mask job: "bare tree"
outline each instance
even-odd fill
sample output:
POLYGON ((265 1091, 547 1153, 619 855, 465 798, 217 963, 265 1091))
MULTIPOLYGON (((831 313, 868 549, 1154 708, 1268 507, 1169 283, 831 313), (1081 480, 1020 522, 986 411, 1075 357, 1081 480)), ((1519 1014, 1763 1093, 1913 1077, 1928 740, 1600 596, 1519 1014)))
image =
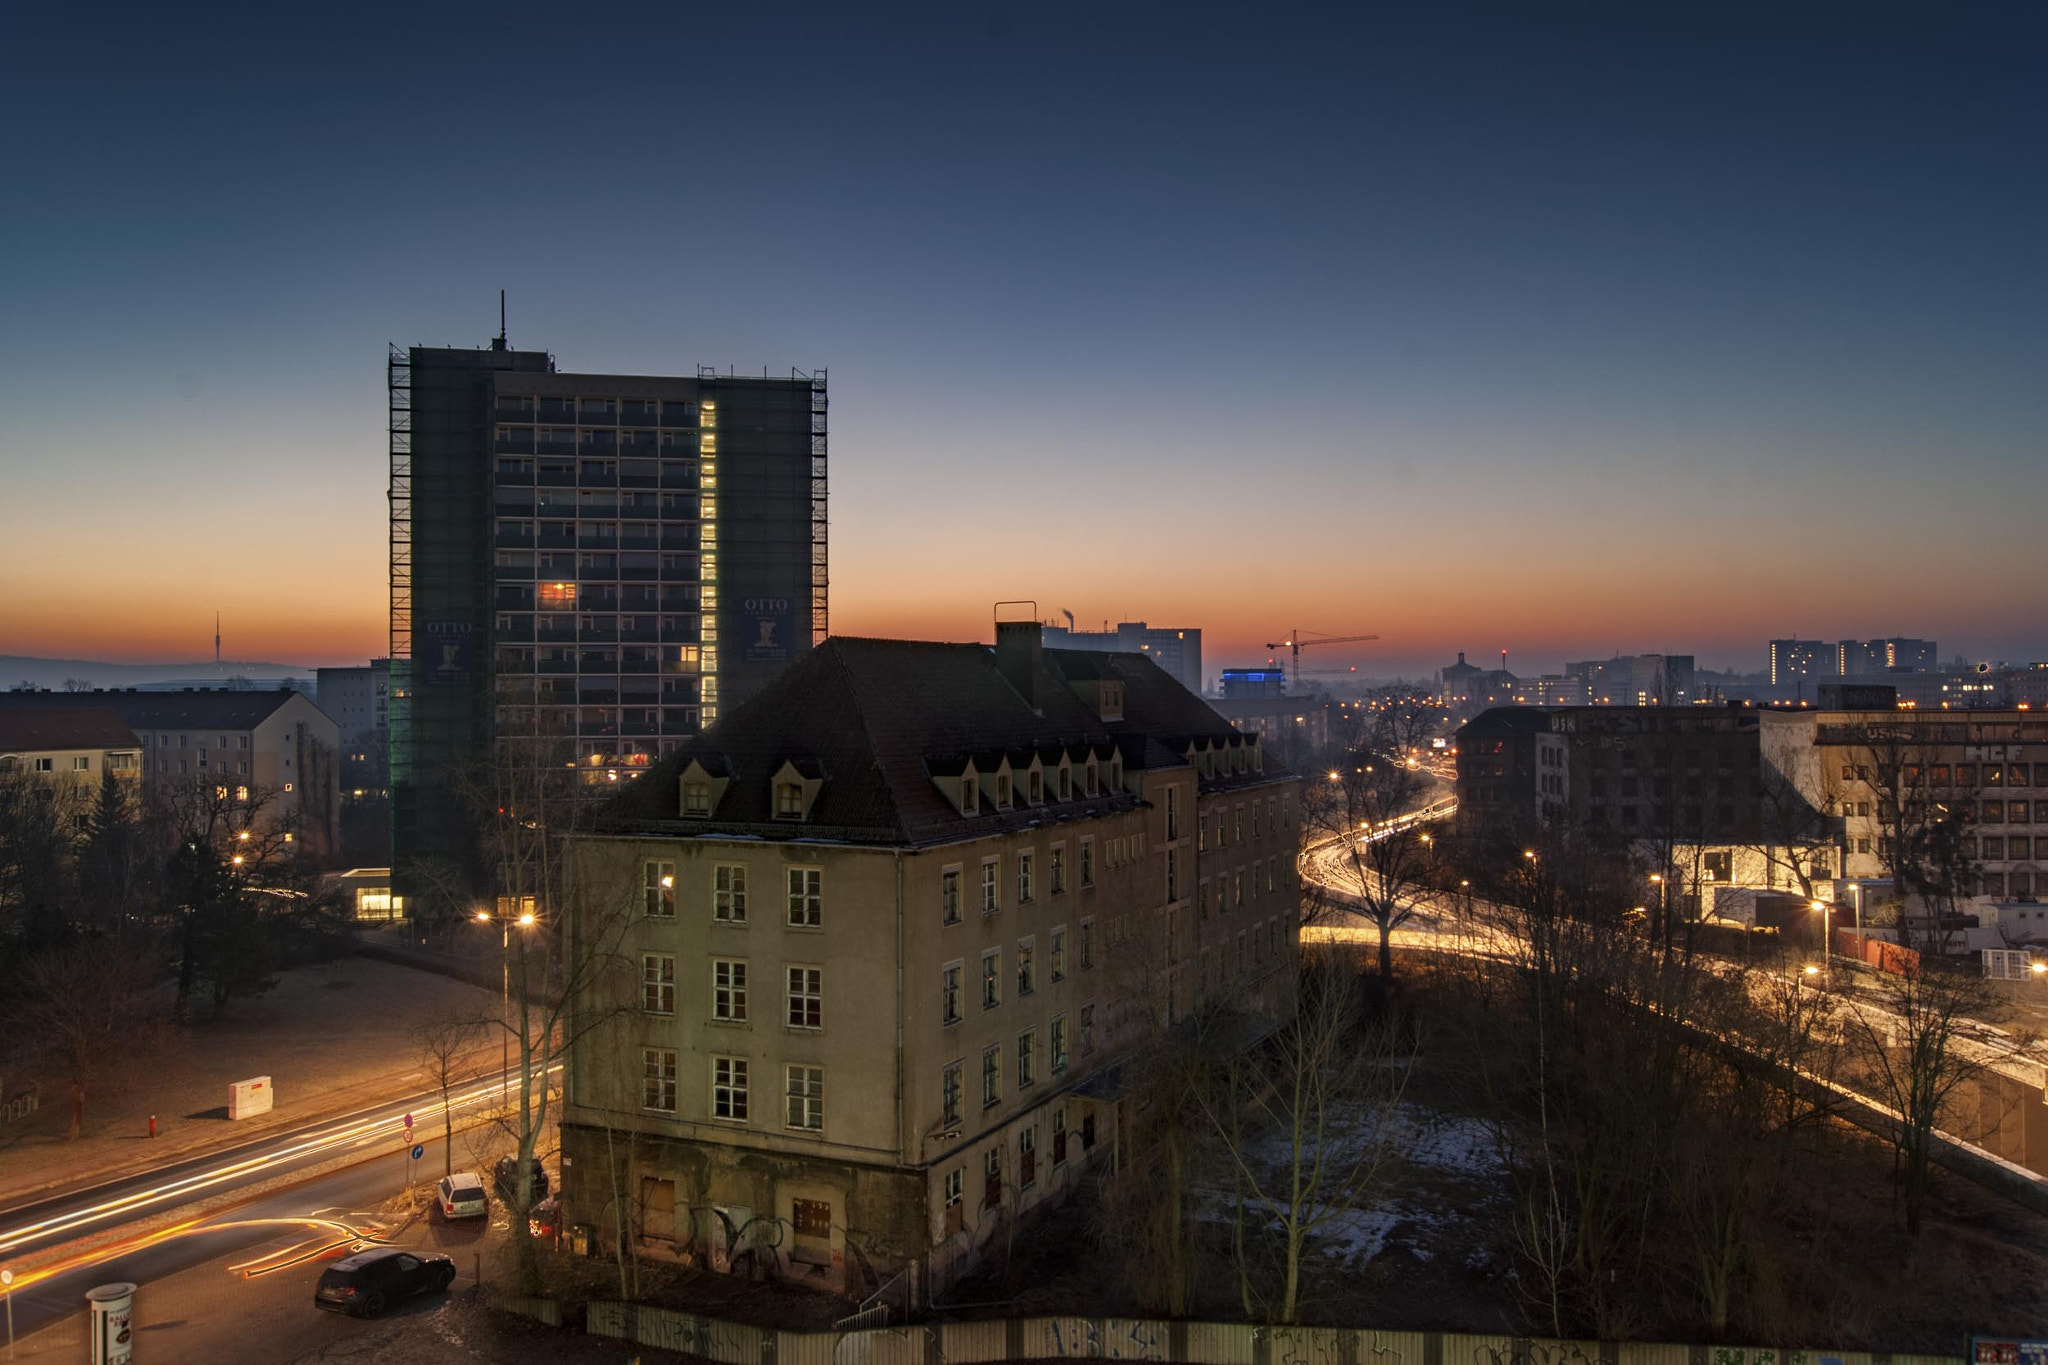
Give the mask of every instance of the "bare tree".
POLYGON ((467 1075, 473 1063, 473 1055, 491 1023, 473 1012, 442 1008, 411 1029, 415 1060, 440 1094, 444 1119, 444 1175, 452 1174, 453 1127, 451 1103, 453 1090, 467 1075))
POLYGON ((1321 777, 1313 775, 1303 785, 1304 840, 1323 840, 1336 850, 1349 884, 1341 900, 1323 902, 1355 910, 1375 926, 1378 932, 1378 972, 1383 985, 1393 979, 1392 934, 1414 917, 1434 871, 1433 836, 1419 814, 1427 786, 1412 752, 1421 733, 1420 709, 1390 705, 1386 709, 1368 711, 1347 723, 1343 753, 1321 777))
POLYGON ((69 1083, 72 1104, 67 1138, 76 1139, 83 1132, 88 1096, 104 1080, 146 1057, 161 1040, 158 1012, 148 1002, 159 981, 158 957, 152 944, 136 936, 126 935, 53 948, 31 959, 23 968, 12 1014, 14 1027, 46 1049, 69 1083))
POLYGON ((1860 1079, 1882 1101, 1880 1129, 1892 1148, 1895 1198, 1910 1236, 1919 1236, 1930 1191, 1938 1130, 1964 1125, 1962 1095, 1984 1072, 2021 1051, 2031 1038, 1976 1028, 1977 1021, 1996 1012, 1999 1003, 1984 981, 1925 959, 1904 971, 1880 973, 1863 1001, 1846 1012, 1860 1079))
POLYGON ((1359 974, 1329 952, 1305 965, 1295 1015, 1260 1047, 1240 1052, 1225 1065, 1223 1085, 1196 1089, 1195 1100, 1219 1144, 1238 1198, 1233 1236, 1240 1300, 1246 1316, 1284 1325, 1299 1319, 1307 1254, 1315 1236, 1367 1204, 1392 1145, 1397 1109, 1414 1051, 1412 1039, 1398 1029, 1366 1022, 1359 974))
POLYGON ((587 869, 581 883, 572 880, 568 840, 590 823, 594 808, 573 759, 573 740, 543 730, 536 713, 530 713, 527 731, 502 733, 486 763, 462 775, 460 785, 478 814, 487 865, 495 879, 495 912, 508 958, 506 1016, 500 1021, 513 1055, 515 1093, 508 1093, 500 1122, 513 1141, 518 1172, 512 1199, 512 1240, 521 1293, 537 1293, 542 1283, 539 1258, 526 1221, 532 1194, 525 1173, 532 1170, 559 1091, 557 1073, 579 1038, 630 1007, 629 971, 619 947, 636 911, 637 885, 587 869))

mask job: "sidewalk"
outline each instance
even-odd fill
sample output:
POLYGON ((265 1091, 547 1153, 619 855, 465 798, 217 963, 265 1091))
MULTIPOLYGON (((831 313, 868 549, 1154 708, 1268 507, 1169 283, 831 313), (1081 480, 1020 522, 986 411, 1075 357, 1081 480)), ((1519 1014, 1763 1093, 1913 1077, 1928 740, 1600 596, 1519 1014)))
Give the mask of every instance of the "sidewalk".
MULTIPOLYGON (((357 956, 285 972, 272 993, 231 1004, 224 1020, 189 1025, 164 1054, 146 1058, 87 1097, 85 1132, 75 1141, 64 1140, 69 1118, 68 1088, 45 1079, 43 1108, 30 1120, 0 1128, 0 1208, 14 1207, 54 1193, 125 1176, 279 1133, 425 1089, 431 1084, 417 1063, 410 1033, 417 1024, 445 1008, 495 1015, 498 995, 434 974, 357 956), (230 1082, 268 1075, 275 1088, 275 1108, 266 1114, 234 1123, 225 1116, 230 1082), (146 1135, 152 1114, 159 1134, 153 1142, 146 1135)), ((494 1041, 472 1054, 465 1076, 495 1069, 500 1051, 494 1041)))

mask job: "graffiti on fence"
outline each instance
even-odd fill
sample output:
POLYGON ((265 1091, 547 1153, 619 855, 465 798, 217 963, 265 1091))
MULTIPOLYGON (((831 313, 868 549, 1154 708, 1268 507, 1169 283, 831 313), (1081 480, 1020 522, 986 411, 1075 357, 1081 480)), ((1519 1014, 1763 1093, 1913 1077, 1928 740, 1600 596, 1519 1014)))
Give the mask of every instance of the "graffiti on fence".
POLYGON ((1166 1358, 1166 1325, 1160 1322, 1116 1319, 1097 1320, 1067 1318, 1044 1320, 1047 1355, 1055 1357, 1158 1361, 1166 1358))
MULTIPOLYGON (((1483 1343, 1473 1349, 1471 1365, 1598 1365, 1578 1344, 1570 1342, 1535 1340, 1517 1340, 1506 1349, 1483 1343)), ((1717 1361, 1713 1365, 1724 1365, 1717 1361)))
POLYGON ((1266 1333, 1269 1365, 1339 1365, 1340 1354, 1337 1344, 1337 1333, 1326 1329, 1275 1329, 1266 1333))
POLYGON ((1834 1355, 1816 1354, 1803 1351, 1783 1351, 1766 1348, 1739 1348, 1717 1347, 1712 1350, 1709 1365, 1844 1365, 1843 1358, 1834 1355))
POLYGON ((1389 1334, 1378 1332, 1362 1332, 1361 1337, 1361 1365, 1405 1365, 1404 1356, 1396 1339, 1389 1334))

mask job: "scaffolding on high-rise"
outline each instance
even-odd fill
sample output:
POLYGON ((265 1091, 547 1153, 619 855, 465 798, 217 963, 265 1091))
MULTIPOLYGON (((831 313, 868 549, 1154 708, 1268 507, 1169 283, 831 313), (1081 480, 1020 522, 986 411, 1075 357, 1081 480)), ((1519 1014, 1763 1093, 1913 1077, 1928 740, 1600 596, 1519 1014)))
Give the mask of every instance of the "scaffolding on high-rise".
POLYGON ((811 630, 813 645, 821 644, 829 633, 827 539, 827 371, 819 370, 810 375, 811 447, 811 630))
POLYGON ((413 559, 412 526, 412 406, 410 350, 390 343, 387 358, 389 484, 389 590, 390 594, 388 716, 393 774, 399 770, 398 755, 407 754, 411 719, 411 700, 406 669, 412 653, 412 581, 413 559))

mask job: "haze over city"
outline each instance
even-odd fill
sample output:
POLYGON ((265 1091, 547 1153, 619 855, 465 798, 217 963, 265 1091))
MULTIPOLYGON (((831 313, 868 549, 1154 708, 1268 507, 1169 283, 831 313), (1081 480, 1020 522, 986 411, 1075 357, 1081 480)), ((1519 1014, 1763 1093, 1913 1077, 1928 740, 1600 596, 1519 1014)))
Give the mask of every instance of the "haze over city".
POLYGON ((6 651, 133 661, 204 657, 219 610, 233 656, 329 664, 385 652, 384 346, 485 343, 505 288, 512 344, 550 349, 566 370, 661 373, 830 367, 833 388, 832 625, 837 632, 985 640, 994 600, 1029 594, 1045 613, 1203 625, 1212 662, 1252 662, 1292 627, 1384 637, 1324 663, 1421 675, 1462 649, 1533 668, 1617 650, 1691 649, 1704 665, 1760 667, 1766 637, 1920 634, 1976 659, 2038 653, 2048 614, 2037 578, 2045 279, 2040 14, 2020 7, 1618 7, 1578 23, 1506 5, 1317 18, 1025 10, 755 17, 739 10, 641 14, 559 48, 534 23, 412 15, 402 30, 276 11, 259 24, 138 12, 109 32, 61 10, 14 15, 0 100, 9 127, 0 283, 0 446, 15 511, 0 557, 6 651))

